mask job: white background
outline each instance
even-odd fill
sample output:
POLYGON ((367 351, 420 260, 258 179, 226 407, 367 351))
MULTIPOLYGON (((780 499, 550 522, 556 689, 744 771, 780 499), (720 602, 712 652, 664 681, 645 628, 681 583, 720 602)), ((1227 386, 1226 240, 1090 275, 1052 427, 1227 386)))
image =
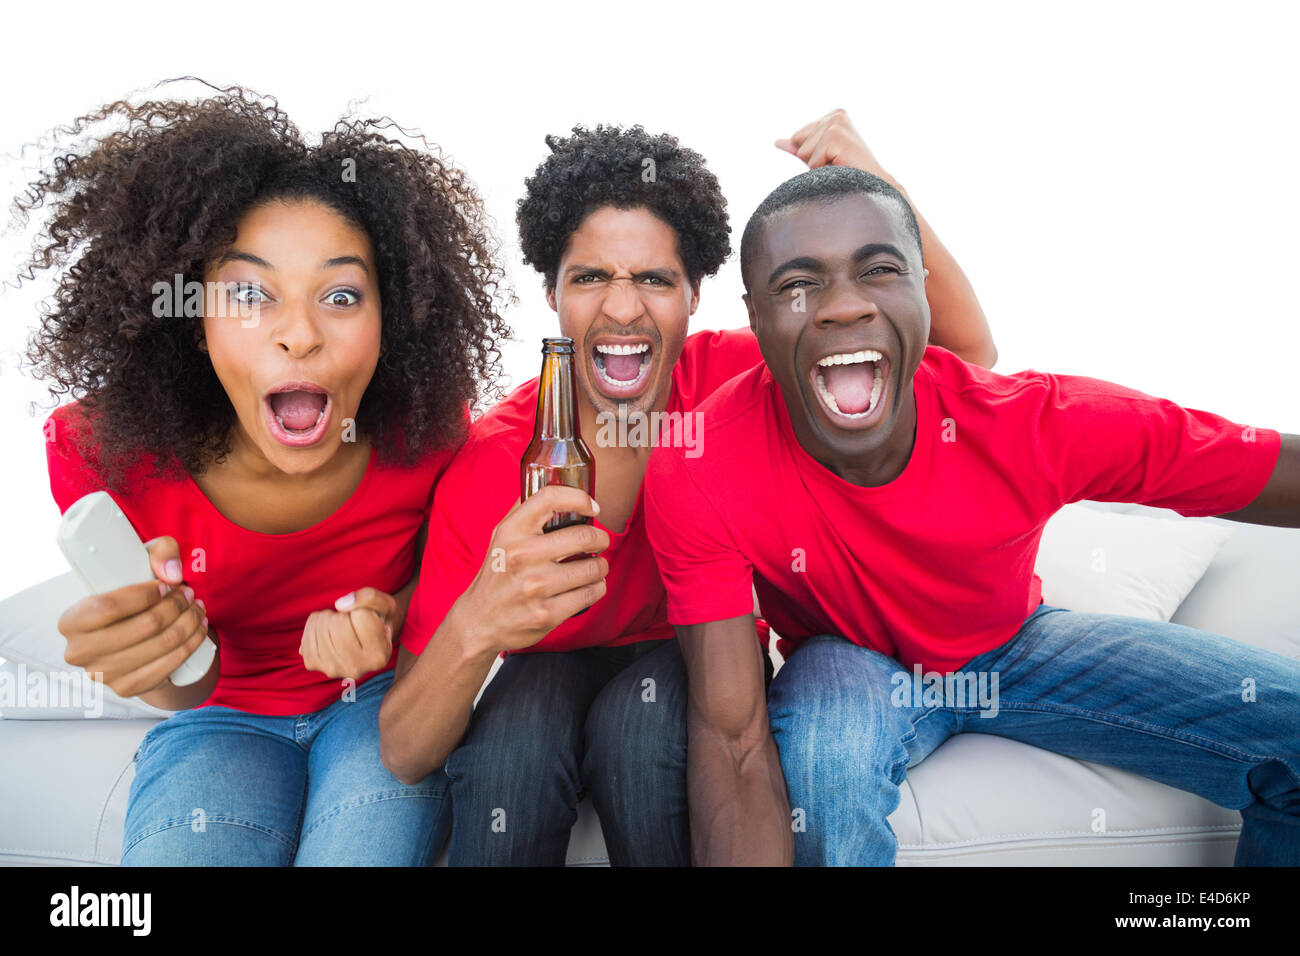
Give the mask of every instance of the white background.
MULTIPOLYGON (((229 1, 215 4, 28 4, 4 12, 0 81, 7 101, 0 141, 7 201, 27 178, 15 155, 22 145, 94 107, 170 76, 193 74, 274 94, 304 132, 325 129, 354 101, 424 133, 471 173, 486 197, 520 301, 509 317, 520 340, 505 351, 515 384, 535 374, 537 340, 554 328, 537 277, 519 262, 513 214, 523 180, 544 157, 543 134, 602 121, 669 131, 706 156, 730 201, 735 246, 747 215, 770 189, 803 167, 771 142, 835 107, 845 107, 883 164, 902 182, 973 281, 994 330, 1001 373, 1031 368, 1101 377, 1242 421, 1300 433, 1298 310, 1291 286, 1300 260, 1297 110, 1300 75, 1296 6, 1266 3, 916 4, 868 2, 718 6, 700 3, 389 6, 380 2, 280 6, 229 1)), ((17 367, 45 285, 0 295, 0 597, 66 569, 52 541, 58 514, 48 490, 41 434, 43 388, 17 367)), ((735 258, 705 287, 694 327, 735 327, 746 322, 735 258)), ((23 244, 9 236, 0 265, 11 278, 23 244)))

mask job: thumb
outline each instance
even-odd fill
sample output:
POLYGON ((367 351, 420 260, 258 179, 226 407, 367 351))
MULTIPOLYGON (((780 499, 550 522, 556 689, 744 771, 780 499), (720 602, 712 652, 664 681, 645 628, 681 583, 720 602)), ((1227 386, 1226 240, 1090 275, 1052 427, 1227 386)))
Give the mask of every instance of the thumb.
POLYGON ((797 148, 792 139, 784 138, 775 140, 775 146, 779 149, 792 154, 797 155, 797 148))
POLYGON ((363 609, 367 609, 373 612, 386 621, 392 617, 397 609, 396 600, 390 595, 377 589, 369 587, 364 587, 338 598, 335 603, 335 610, 342 612, 351 612, 363 609))
POLYGON ((162 536, 152 540, 145 545, 149 555, 151 567, 155 576, 161 581, 178 586, 183 581, 183 570, 181 562, 178 542, 172 536, 162 536))

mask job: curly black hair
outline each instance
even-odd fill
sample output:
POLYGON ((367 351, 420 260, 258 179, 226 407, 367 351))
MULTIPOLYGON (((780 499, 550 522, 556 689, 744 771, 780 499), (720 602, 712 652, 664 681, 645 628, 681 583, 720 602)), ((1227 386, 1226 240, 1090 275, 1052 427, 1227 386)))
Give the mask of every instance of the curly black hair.
POLYGON ((93 428, 84 450, 112 486, 142 454, 152 455, 158 473, 180 467, 197 474, 228 454, 235 412, 201 344, 201 318, 157 318, 153 313, 154 283, 203 281, 205 265, 235 239, 237 221, 249 210, 273 199, 314 198, 368 234, 376 256, 381 303, 381 358, 359 406, 357 428, 383 457, 409 462, 462 439, 466 408, 495 393, 501 365, 496 342, 511 333, 498 312, 511 300, 480 198, 470 181, 419 134, 406 131, 388 118, 341 119, 310 146, 274 99, 237 86, 217 87, 199 80, 207 89, 198 100, 162 99, 112 102, 49 134, 58 154, 12 204, 20 222, 44 204, 52 208, 18 281, 34 279, 35 270, 58 270, 57 288, 29 342, 27 356, 57 402, 67 395, 78 400, 93 428), (97 139, 85 131, 102 123, 110 130, 97 139), (355 175, 342 174, 349 159, 355 175))
POLYGON ((571 235, 591 212, 607 206, 623 209, 645 208, 673 228, 678 238, 679 251, 692 284, 716 273, 731 252, 727 208, 717 180, 699 153, 679 145, 677 138, 667 134, 651 135, 638 125, 628 129, 599 124, 592 130, 576 125, 569 137, 546 136, 545 142, 552 152, 525 182, 525 196, 518 201, 517 218, 524 261, 542 273, 547 289, 555 288, 559 264, 571 235))

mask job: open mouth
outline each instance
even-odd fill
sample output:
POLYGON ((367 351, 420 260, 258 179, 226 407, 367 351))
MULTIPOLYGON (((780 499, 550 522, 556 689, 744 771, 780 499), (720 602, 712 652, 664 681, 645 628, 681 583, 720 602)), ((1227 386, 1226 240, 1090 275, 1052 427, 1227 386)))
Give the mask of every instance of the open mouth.
POLYGON ((323 437, 329 424, 332 403, 326 391, 319 386, 308 382, 292 382, 278 386, 269 393, 266 400, 268 426, 273 437, 282 444, 293 447, 303 447, 313 445, 323 437))
POLYGON ((610 397, 627 398, 640 394, 646 384, 653 357, 653 347, 647 340, 630 343, 619 343, 611 342, 597 343, 592 350, 592 364, 595 371, 595 381, 601 392, 610 397))
POLYGON ((825 356, 816 363, 810 372, 813 389, 823 409, 833 424, 845 428, 864 428, 874 424, 881 417, 884 406, 883 398, 887 388, 888 363, 883 354, 875 350, 867 349, 848 353, 837 353, 825 356))

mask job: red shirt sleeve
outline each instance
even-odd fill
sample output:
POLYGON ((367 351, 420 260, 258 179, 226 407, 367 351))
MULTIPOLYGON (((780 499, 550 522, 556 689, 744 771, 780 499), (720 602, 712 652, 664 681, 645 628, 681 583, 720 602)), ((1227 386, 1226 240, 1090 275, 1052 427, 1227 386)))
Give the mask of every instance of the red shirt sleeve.
POLYGON ((58 408, 48 417, 43 426, 47 459, 47 465, 52 495, 61 513, 86 494, 105 489, 105 484, 96 471, 86 460, 81 450, 88 437, 88 425, 75 404, 58 408))
POLYGON ((676 626, 698 624, 744 616, 753 611, 753 568, 749 560, 740 552, 720 516, 691 478, 683 457, 683 449, 670 442, 655 449, 650 458, 643 491, 647 531, 666 591, 669 623, 676 626))
POLYGON ((414 654, 421 653, 457 599, 464 593, 482 566, 494 529, 519 497, 519 463, 501 443, 489 441, 468 444, 445 470, 435 490, 429 520, 429 529, 418 580, 399 641, 414 654))
POLYGON ((1270 479, 1280 453, 1280 434, 1275 430, 1245 426, 1209 412, 1194 410, 1111 383, 1080 376, 1042 375, 1047 387, 1036 428, 1045 456, 1044 468, 1053 479, 1062 504, 1085 499, 1130 502, 1172 509, 1186 516, 1210 516, 1233 512, 1251 503, 1270 479))

